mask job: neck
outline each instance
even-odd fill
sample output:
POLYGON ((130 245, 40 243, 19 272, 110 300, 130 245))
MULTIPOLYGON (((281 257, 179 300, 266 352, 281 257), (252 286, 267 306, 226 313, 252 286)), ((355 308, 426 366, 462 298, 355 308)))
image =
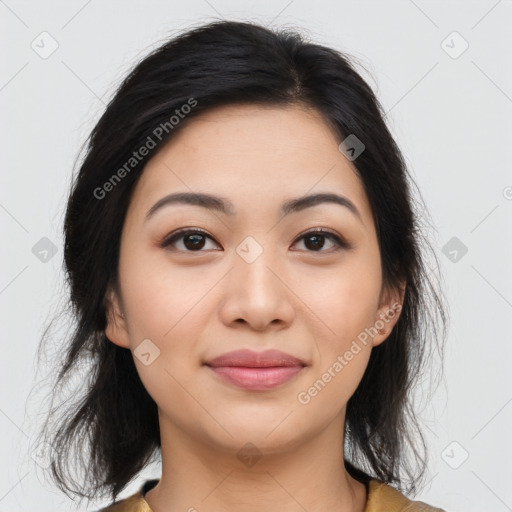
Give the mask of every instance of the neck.
POLYGON ((300 510, 311 512, 330 510, 341 512, 364 512, 367 497, 365 485, 351 477, 345 468, 343 453, 344 441, 343 418, 335 418, 325 430, 313 436, 306 442, 285 448, 265 446, 251 458, 249 448, 233 450, 204 443, 180 430, 171 422, 161 416, 160 425, 162 452, 162 476, 157 486, 147 492, 145 498, 153 512, 174 512, 178 510, 220 512, 230 511, 245 512, 296 512, 300 510))

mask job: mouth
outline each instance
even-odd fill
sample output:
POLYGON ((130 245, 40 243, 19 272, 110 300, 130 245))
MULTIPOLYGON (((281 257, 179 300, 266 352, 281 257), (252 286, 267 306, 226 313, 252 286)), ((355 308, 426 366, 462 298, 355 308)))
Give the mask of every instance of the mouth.
POLYGON ((248 350, 239 350, 221 355, 204 363, 214 374, 225 382, 246 390, 257 391, 271 390, 289 381, 305 368, 306 364, 298 358, 277 350, 268 350, 260 353, 248 350))
POLYGON ((259 391, 269 390, 283 384, 288 381, 302 370, 305 366, 269 367, 243 367, 229 366, 221 367, 208 367, 224 381, 246 390, 259 391))

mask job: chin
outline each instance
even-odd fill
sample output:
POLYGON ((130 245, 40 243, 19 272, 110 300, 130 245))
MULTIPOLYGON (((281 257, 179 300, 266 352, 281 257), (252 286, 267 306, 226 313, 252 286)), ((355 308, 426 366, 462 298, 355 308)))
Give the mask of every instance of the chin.
POLYGON ((226 450, 235 453, 254 450, 268 455, 273 453, 277 454, 292 451, 309 437, 308 432, 304 430, 304 423, 296 424, 290 421, 292 415, 286 419, 287 413, 277 417, 273 416, 266 420, 260 417, 256 422, 253 416, 245 416, 241 417, 231 416, 229 421, 219 421, 224 428, 219 427, 208 434, 211 442, 222 450, 226 450))

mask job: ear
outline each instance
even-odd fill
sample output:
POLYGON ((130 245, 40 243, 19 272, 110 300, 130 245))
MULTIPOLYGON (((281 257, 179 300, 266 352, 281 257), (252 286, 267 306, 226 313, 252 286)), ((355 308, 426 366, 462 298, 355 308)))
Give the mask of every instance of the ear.
POLYGON ((129 338, 125 319, 120 305, 120 301, 117 293, 110 286, 105 297, 105 308, 107 325, 105 329, 105 335, 112 343, 125 348, 130 348, 129 338))
POLYGON ((403 281, 399 287, 391 289, 386 287, 382 289, 378 308, 373 327, 377 333, 373 338, 372 343, 374 347, 379 345, 387 339, 398 320, 402 310, 406 285, 403 281))

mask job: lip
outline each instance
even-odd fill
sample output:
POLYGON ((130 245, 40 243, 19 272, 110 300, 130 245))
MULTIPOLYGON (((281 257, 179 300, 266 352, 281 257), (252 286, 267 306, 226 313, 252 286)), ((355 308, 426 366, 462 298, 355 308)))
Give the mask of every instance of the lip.
POLYGON ((300 372, 306 365, 303 361, 282 351, 272 349, 261 352, 256 352, 245 349, 225 353, 208 361, 204 364, 226 382, 247 390, 260 391, 272 389, 288 381, 300 372))
POLYGON ((257 352, 246 349, 241 349, 222 354, 212 359, 208 360, 205 364, 212 367, 240 366, 254 368, 276 367, 305 366, 304 362, 297 358, 279 350, 269 349, 262 352, 257 352))

